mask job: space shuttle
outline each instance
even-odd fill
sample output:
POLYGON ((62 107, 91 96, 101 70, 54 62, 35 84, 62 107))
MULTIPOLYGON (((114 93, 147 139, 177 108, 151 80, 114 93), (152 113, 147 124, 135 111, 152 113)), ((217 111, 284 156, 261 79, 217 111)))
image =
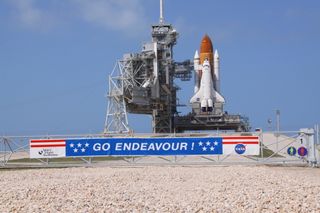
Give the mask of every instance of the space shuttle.
POLYGON ((193 104, 197 103, 200 104, 201 112, 212 112, 215 106, 220 107, 225 103, 224 97, 220 94, 219 61, 219 57, 217 49, 213 55, 213 46, 210 37, 206 34, 201 41, 200 50, 200 57, 197 50, 195 53, 194 58, 195 84, 193 97, 190 99, 190 103, 193 104))

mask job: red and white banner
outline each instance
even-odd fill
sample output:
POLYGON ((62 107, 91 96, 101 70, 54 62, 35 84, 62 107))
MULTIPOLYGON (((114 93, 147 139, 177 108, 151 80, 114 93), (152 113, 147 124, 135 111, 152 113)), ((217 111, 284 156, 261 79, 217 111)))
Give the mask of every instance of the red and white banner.
POLYGON ((259 137, 257 136, 222 136, 223 142, 223 155, 235 154, 238 155, 258 155, 260 154, 260 150, 259 137))
POLYGON ((50 158, 65 157, 66 155, 66 141, 63 139, 34 139, 30 140, 30 158, 50 158))

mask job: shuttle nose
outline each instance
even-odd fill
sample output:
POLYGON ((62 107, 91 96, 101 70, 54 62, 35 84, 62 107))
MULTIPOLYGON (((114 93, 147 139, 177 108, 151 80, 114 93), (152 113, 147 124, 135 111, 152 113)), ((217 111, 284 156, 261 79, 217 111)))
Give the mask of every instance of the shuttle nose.
POLYGON ((210 63, 208 59, 206 58, 204 61, 203 66, 205 67, 206 66, 210 66, 210 63))

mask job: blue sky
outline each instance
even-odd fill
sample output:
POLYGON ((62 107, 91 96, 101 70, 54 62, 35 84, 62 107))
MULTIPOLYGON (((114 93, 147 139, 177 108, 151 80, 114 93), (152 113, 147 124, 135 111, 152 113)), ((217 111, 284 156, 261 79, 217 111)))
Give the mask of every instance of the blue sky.
MULTIPOLYGON (((107 79, 117 59, 121 58, 123 53, 140 51, 142 43, 150 40, 150 25, 159 21, 159 0, 67 0, 63 1, 47 0, 1 0, 0 8, 0 134, 16 134, 98 133, 103 130, 107 103, 105 97, 107 90, 107 79)), ((193 58, 194 52, 198 48, 202 37, 206 32, 212 38, 214 47, 218 49, 221 60, 221 90, 227 102, 225 108, 230 113, 240 113, 249 117, 252 126, 267 129, 267 119, 271 118, 275 127, 275 109, 281 109, 281 129, 286 130, 296 130, 302 127, 311 127, 320 121, 320 99, 319 95, 320 63, 320 1, 314 0, 299 1, 293 0, 271 0, 267 1, 245 0, 241 1, 235 0, 220 1, 212 0, 165 0, 165 20, 175 26, 180 35, 174 54, 175 61, 180 61, 193 58)), ((136 132, 151 132, 151 118, 147 116, 129 115, 129 122, 136 132)), ((178 94, 182 103, 188 103, 193 91, 193 81, 186 83, 175 81, 183 89, 178 94)), ((178 108, 180 112, 187 113, 191 108, 178 108)))

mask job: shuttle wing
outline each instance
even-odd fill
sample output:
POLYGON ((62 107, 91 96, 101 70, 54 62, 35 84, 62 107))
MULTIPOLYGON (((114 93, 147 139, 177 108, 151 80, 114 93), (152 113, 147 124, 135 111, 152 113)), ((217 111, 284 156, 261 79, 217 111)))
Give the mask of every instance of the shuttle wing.
POLYGON ((203 92, 202 91, 202 87, 200 87, 200 88, 194 96, 190 99, 190 103, 200 102, 201 101, 201 97, 203 92))
POLYGON ((216 91, 214 91, 216 102, 225 103, 225 100, 223 96, 221 95, 216 91))
MULTIPOLYGON (((215 96, 213 97, 209 97, 213 100, 216 100, 213 102, 225 103, 225 101, 224 97, 212 88, 211 87, 211 92, 212 96, 215 96)), ((202 97, 203 99, 203 90, 202 88, 204 87, 200 87, 200 88, 196 94, 190 99, 190 103, 192 103, 199 102, 200 104, 202 97)))

